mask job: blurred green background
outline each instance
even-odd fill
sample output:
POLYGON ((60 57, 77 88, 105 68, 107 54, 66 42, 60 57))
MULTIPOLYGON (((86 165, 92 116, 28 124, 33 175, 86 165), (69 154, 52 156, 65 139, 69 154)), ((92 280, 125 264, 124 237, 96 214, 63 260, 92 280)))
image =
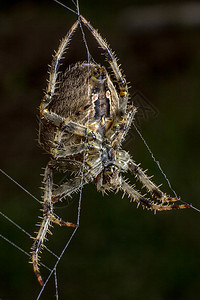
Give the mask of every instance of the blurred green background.
MULTIPOLYGON (((81 12, 106 39, 119 57, 127 79, 132 87, 130 91, 133 100, 139 107, 140 116, 137 120, 140 130, 171 182, 173 187, 183 200, 200 208, 199 160, 200 62, 200 16, 200 6, 184 1, 164 1, 104 0, 100 1, 80 0, 81 12)), ((104 197, 96 191, 95 186, 89 184, 83 191, 80 227, 57 268, 59 299, 128 299, 144 300, 199 299, 200 265, 200 214, 192 209, 159 213, 155 215, 151 212, 139 209, 120 194, 110 194, 104 197)), ((49 158, 37 144, 38 108, 46 86, 47 66, 51 61, 51 57, 59 42, 76 19, 75 15, 54 2, 50 1, 4 1, 0 10, 0 132, 0 167, 32 193, 40 200, 41 173, 49 158)), ((0 300, 19 299, 36 299, 40 289, 27 256, 19 251, 4 240, 0 238, 0 300)), ((0 174, 0 210, 32 235, 35 230, 35 224, 38 220, 40 205, 2 174, 0 174)), ((154 174, 154 182, 163 184, 163 190, 171 193, 163 177, 137 134, 132 129, 124 149, 129 150, 137 162, 141 162, 143 167, 149 169, 148 174, 154 174)), ((26 251, 30 251, 32 240, 0 215, 0 233, 26 251)), ((70 235, 71 229, 55 227, 47 246, 59 255, 70 235)), ((66 202, 55 211, 65 219, 76 222, 77 195, 74 201, 66 202)), ((81 35, 74 36, 75 42, 68 54, 66 65, 82 57, 88 59, 85 52, 76 47, 82 40, 81 35)), ((55 299, 54 277, 51 279, 40 299, 55 299)), ((50 267, 54 265, 55 259, 44 250, 41 260, 50 267)), ((41 268, 44 278, 48 277, 48 272, 41 268)), ((70 1, 63 2, 72 6, 70 1)), ((92 52, 96 55, 92 45, 92 52)))

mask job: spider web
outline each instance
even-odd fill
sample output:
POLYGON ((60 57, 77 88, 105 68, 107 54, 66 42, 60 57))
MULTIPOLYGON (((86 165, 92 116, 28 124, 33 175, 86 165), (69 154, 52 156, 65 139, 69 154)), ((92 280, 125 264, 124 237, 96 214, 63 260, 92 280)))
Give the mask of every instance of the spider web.
MULTIPOLYGON (((41 262, 41 265, 49 271, 49 274, 47 278, 44 283, 44 285, 41 289, 36 299, 38 300, 41 299, 42 294, 50 278, 54 275, 55 295, 56 299, 59 299, 59 291, 57 273, 57 267, 63 256, 65 252, 72 240, 80 224, 81 205, 82 197, 82 186, 79 195, 78 205, 77 212, 77 227, 73 231, 70 237, 67 241, 60 254, 58 255, 56 254, 45 245, 45 249, 53 255, 56 259, 54 266, 50 268, 41 262)), ((142 140, 148 151, 164 177, 170 189, 177 198, 177 195, 170 182, 160 165, 159 161, 157 161, 147 143, 139 130, 134 123, 135 130, 138 134, 142 140)), ((40 200, 38 199, 31 193, 22 185, 16 181, 13 177, 9 176, 4 170, 0 169, 0 172, 21 189, 31 197, 31 198, 40 203, 40 200)), ((29 238, 33 236, 10 218, 7 215, 0 211, 0 215, 9 222, 22 232, 29 238)), ((20 251, 29 258, 30 254, 19 246, 19 245, 13 242, 1 233, 0 237, 20 251)), ((75 1, 71 0, 75 7, 75 10, 63 4, 58 1, 53 0, 58 3, 70 11, 78 16, 80 15, 79 8, 79 4, 78 0, 75 1)), ((87 59, 88 63, 90 63, 92 56, 91 56, 83 28, 80 23, 80 28, 82 35, 83 40, 87 54, 87 59)), ((199 209, 190 204, 191 208, 199 212, 199 209)), ((186 203, 180 199, 181 202, 186 203)))

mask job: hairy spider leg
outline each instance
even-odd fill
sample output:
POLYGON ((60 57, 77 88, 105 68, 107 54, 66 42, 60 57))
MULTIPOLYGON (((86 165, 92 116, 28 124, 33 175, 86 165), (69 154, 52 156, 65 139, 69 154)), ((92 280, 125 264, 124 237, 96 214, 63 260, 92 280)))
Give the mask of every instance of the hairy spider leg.
MULTIPOLYGON (((32 248, 32 257, 31 261, 33 265, 33 269, 40 284, 43 285, 43 281, 41 275, 40 276, 39 263, 39 259, 40 259, 39 255, 41 251, 44 246, 44 241, 47 240, 46 235, 47 237, 47 233, 51 233, 49 229, 52 225, 51 224, 52 222, 57 224, 61 226, 76 227, 76 225, 70 222, 66 222, 64 221, 60 218, 55 215, 53 211, 53 203, 52 198, 53 194, 52 195, 53 183, 53 179, 51 163, 52 162, 48 163, 45 169, 44 176, 44 181, 43 179, 44 186, 43 207, 42 212, 43 210, 43 214, 42 223, 38 225, 40 225, 40 228, 34 241, 32 248)), ((64 192, 71 194, 70 193, 72 192, 72 188, 68 189, 70 190, 64 192)), ((73 192, 75 189, 75 187, 73 187, 73 192)), ((79 187, 76 188, 79 189, 79 187)))
POLYGON ((76 123, 70 122, 60 128, 57 128, 54 139, 51 146, 50 151, 53 157, 57 159, 62 158, 80 153, 87 149, 88 145, 86 142, 78 143, 80 144, 65 145, 66 138, 65 134, 68 133, 82 137, 87 137, 87 133, 88 131, 86 127, 78 124, 76 123))
POLYGON ((81 14, 80 19, 83 23, 89 30, 92 34, 102 49, 104 50, 104 54, 113 71, 115 78, 116 78, 120 93, 119 102, 119 110, 120 114, 124 115, 126 111, 126 108, 129 96, 128 91, 128 87, 125 78, 122 74, 120 67, 117 62, 117 59, 113 51, 112 51, 107 43, 101 36, 96 29, 94 29, 92 25, 91 25, 81 14))
POLYGON ((77 20, 72 26, 65 37, 62 39, 58 48, 53 57, 49 72, 49 77, 47 89, 44 97, 40 106, 40 113, 42 114, 51 101, 53 96, 55 95, 55 92, 57 87, 56 85, 60 83, 56 81, 58 80, 57 79, 59 72, 58 72, 60 64, 61 59, 63 59, 63 55, 64 55, 72 37, 79 24, 80 20, 77 20))
POLYGON ((72 179, 74 180, 69 180, 65 182, 53 191, 52 198, 52 202, 55 203, 59 201, 60 201, 67 196, 69 196, 73 193, 76 192, 76 193, 80 191, 80 190, 83 186, 84 185, 88 183, 88 181, 84 178, 81 177, 83 176, 79 176, 74 178, 72 179))
POLYGON ((83 142, 82 144, 78 144, 67 146, 63 146, 62 149, 59 149, 59 143, 56 148, 55 146, 51 149, 51 153, 53 157, 57 159, 72 155, 78 154, 83 152, 84 151, 88 149, 88 144, 83 142))
POLYGON ((137 111, 136 107, 132 105, 129 105, 127 108, 127 113, 125 114, 120 122, 114 120, 113 125, 114 127, 116 122, 116 129, 110 138, 110 139, 112 142, 113 149, 114 148, 119 148, 119 147, 122 143, 124 141, 125 137, 127 134, 133 121, 135 115, 137 111))
POLYGON ((48 84, 47 89, 45 95, 42 100, 40 107, 40 115, 45 118, 54 125, 59 126, 65 122, 65 118, 63 118, 57 114, 48 110, 47 106, 48 107, 53 97, 56 93, 56 89, 58 84, 57 79, 59 72, 58 72, 60 64, 61 59, 63 59, 63 55, 64 55, 72 37, 79 24, 80 20, 77 20, 72 26, 65 37, 62 39, 58 48, 53 57, 52 62, 50 66, 48 84))
MULTIPOLYGON (((158 186, 155 185, 140 167, 136 163, 131 160, 130 160, 128 164, 129 171, 136 177, 151 194, 157 198, 157 200, 162 202, 162 204, 165 204, 171 202, 175 202, 179 200, 178 198, 173 198, 168 196, 160 190, 158 186)), ((183 205, 176 205, 172 204, 174 205, 168 206, 168 207, 180 209, 185 208, 189 208, 190 206, 185 204, 183 205)), ((162 210, 164 209, 160 209, 158 210, 162 210)))
POLYGON ((124 193, 128 195, 128 197, 132 199, 138 203, 138 205, 140 204, 145 208, 151 210, 155 211, 153 212, 160 211, 165 211, 175 209, 183 209, 188 207, 190 206, 182 205, 173 205, 175 204, 169 205, 164 202, 159 204, 155 203, 149 199, 148 199, 143 196, 136 190, 135 190, 134 186, 129 185, 125 180, 121 178, 121 185, 117 188, 121 189, 124 193))
POLYGON ((52 168, 57 170, 58 171, 63 171, 61 172, 70 171, 72 173, 79 173, 83 168, 83 163, 74 159, 67 158, 63 158, 63 159, 56 160, 52 160, 51 163, 52 168))

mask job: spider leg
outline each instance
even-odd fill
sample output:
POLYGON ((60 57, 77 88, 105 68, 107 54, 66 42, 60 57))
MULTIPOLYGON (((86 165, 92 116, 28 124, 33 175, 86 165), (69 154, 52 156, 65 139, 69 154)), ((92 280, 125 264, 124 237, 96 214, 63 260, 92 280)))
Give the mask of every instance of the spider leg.
MULTIPOLYGON (((45 109, 40 112, 41 116, 41 119, 44 118, 49 122, 54 125, 62 128, 62 131, 71 132, 69 133, 75 134, 81 136, 86 136, 86 135, 88 132, 87 127, 83 125, 68 120, 68 118, 64 118, 53 112, 48 110, 46 107, 45 109)), ((72 119, 73 115, 72 117, 69 119, 72 119)))
POLYGON ((61 40, 58 50, 55 53, 50 67, 48 83, 47 89, 44 97, 40 106, 40 114, 44 111, 51 101, 53 96, 55 95, 55 93, 57 86, 57 78, 59 73, 58 71, 60 64, 61 59, 62 59, 65 52, 73 34, 77 28, 79 24, 79 20, 77 20, 72 26, 65 37, 61 40))
POLYGON ((180 209, 185 208, 190 206, 182 205, 170 205, 162 203, 159 204, 155 203, 149 199, 148 199, 142 195, 132 186, 128 184, 125 180, 121 179, 121 185, 117 188, 120 189, 125 193, 132 199, 138 203, 138 205, 140 204, 145 208, 151 210, 155 211, 153 212, 159 211, 163 211, 175 209, 180 209))
POLYGON ((155 185, 141 168, 135 163, 130 159, 128 163, 128 167, 130 172, 137 178, 138 178, 141 183, 145 186, 148 191, 157 198, 158 201, 161 201, 161 207, 159 203, 159 209, 155 209, 158 210, 165 210, 173 208, 181 209, 191 207, 188 205, 176 205, 162 206, 162 204, 170 203, 171 202, 175 202, 179 200, 178 198, 173 198, 168 196, 164 193, 155 185))
MULTIPOLYGON (((83 137, 90 139, 94 139, 94 138, 99 141, 102 142, 102 140, 99 135, 97 136, 93 131, 93 130, 84 125, 79 124, 75 122, 69 120, 69 118, 65 118, 62 117, 55 113, 48 110, 49 109, 44 109, 41 113, 41 118, 45 118, 48 122, 58 127, 58 129, 55 135, 55 137, 54 141, 56 142, 62 138, 63 134, 68 133, 70 133, 78 136, 83 137)), ((72 116, 70 118, 71 119, 74 117, 72 116)))
MULTIPOLYGON (((134 105, 129 105, 127 109, 127 113, 125 114, 120 122, 121 123, 117 123, 118 126, 117 127, 113 134, 109 137, 112 142, 112 147, 114 148, 117 146, 121 145, 121 144, 124 140, 128 132, 134 118, 135 114, 137 111, 136 107, 132 106, 134 105)), ((111 129, 112 131, 112 128, 111 129)))
POLYGON ((57 159, 81 153, 92 148, 98 148, 99 150, 99 146, 97 142, 100 138, 91 130, 85 126, 73 122, 69 122, 66 127, 64 125, 64 129, 62 129, 58 128, 51 146, 50 148, 50 152, 53 156, 53 157, 57 159), (69 139, 71 139, 71 135, 74 135, 85 138, 85 143, 82 139, 80 143, 76 143, 69 145, 68 144, 69 139))
MULTIPOLYGON (((95 139, 93 138, 100 140, 102 143, 102 139, 99 139, 97 136, 91 129, 84 125, 82 125, 72 121, 68 121, 66 118, 65 123, 63 126, 63 131, 65 131, 79 136, 86 137, 89 139, 95 139)), ((71 116, 70 119, 74 117, 72 116, 71 116)))
POLYGON ((58 159, 59 158, 64 158, 64 157, 76 154, 78 154, 88 149, 88 145, 87 143, 83 143, 81 144, 77 144, 68 146, 64 146, 59 149, 59 144, 56 148, 54 145, 51 149, 51 154, 52 154, 54 158, 58 159))
POLYGON ((65 182, 54 190, 52 194, 52 202, 55 203, 61 200, 67 196, 70 196, 72 193, 80 191, 80 190, 83 186, 84 185, 88 183, 86 179, 82 178, 82 176, 79 176, 65 182))
MULTIPOLYGON (((46 166, 45 170, 43 183, 44 183, 43 209, 43 216, 41 224, 38 232, 33 244, 31 253, 32 255, 31 261, 33 265, 33 269, 40 284, 43 285, 43 281, 41 275, 40 276, 39 263, 39 259, 40 259, 39 255, 44 245, 45 240, 47 240, 47 233, 50 233, 49 227, 51 227, 52 222, 57 224, 61 226, 76 227, 76 225, 70 222, 66 222, 64 221, 60 218, 55 215, 53 211, 53 203, 57 201, 53 201, 53 193, 52 195, 53 184, 52 165, 50 161, 46 166)), ((71 188, 68 192, 66 189, 65 193, 66 195, 71 193, 72 192, 71 188)), ((72 188, 75 190, 75 187, 72 188)), ((67 188, 66 185, 65 188, 67 188)), ((77 189, 79 188, 78 186, 77 189)))
POLYGON ((50 111, 46 108, 44 110, 43 108, 40 112, 41 119, 45 119, 50 123, 56 126, 62 126, 60 125, 64 124, 65 118, 62 117, 55 113, 50 111))
POLYGON ((61 159, 53 160, 51 161, 51 165, 53 169, 58 169, 56 170, 61 171, 65 172, 68 171, 72 173, 76 173, 80 172, 83 168, 83 163, 74 159, 63 158, 61 159))
POLYGON ((128 100, 128 89, 126 81, 120 69, 120 67, 117 62, 117 59, 115 55, 112 51, 107 43, 101 36, 96 29, 94 29, 92 25, 82 16, 80 16, 80 19, 83 23, 89 30, 92 34, 103 50, 106 58, 108 61, 114 73, 115 78, 116 78, 120 93, 119 102, 119 110, 122 115, 126 114, 125 113, 128 100))

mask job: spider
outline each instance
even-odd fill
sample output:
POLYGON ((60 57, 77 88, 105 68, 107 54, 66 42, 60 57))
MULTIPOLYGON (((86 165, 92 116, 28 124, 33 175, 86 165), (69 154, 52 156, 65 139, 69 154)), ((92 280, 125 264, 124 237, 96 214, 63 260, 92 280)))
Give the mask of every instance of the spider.
POLYGON ((46 152, 51 154, 51 158, 45 169, 43 181, 44 188, 43 197, 43 215, 39 230, 32 246, 32 259, 33 269, 40 284, 43 285, 43 281, 39 267, 39 254, 44 246, 49 227, 54 223, 61 226, 76 227, 77 225, 63 220, 54 214, 54 204, 75 192, 79 191, 82 186, 92 181, 103 194, 107 191, 121 191, 144 208, 154 211, 162 211, 186 208, 190 205, 178 205, 174 203, 179 199, 170 197, 163 192, 155 185, 141 168, 121 146, 127 134, 136 113, 136 107, 128 102, 129 97, 127 84, 114 54, 106 42, 101 36, 83 16, 80 16, 62 40, 57 51, 54 56, 50 68, 48 86, 40 107, 39 142, 46 152), (105 67, 93 62, 79 62, 71 66, 64 72, 59 72, 59 66, 73 34, 80 24, 86 26, 96 40, 102 50, 106 60, 111 67, 116 84, 112 82, 111 78, 105 67), (131 185, 122 177, 122 173, 129 172, 141 182, 150 194, 150 199, 143 195, 131 185), (56 170, 60 172, 76 172, 75 177, 57 186, 53 185, 53 174, 56 170))

